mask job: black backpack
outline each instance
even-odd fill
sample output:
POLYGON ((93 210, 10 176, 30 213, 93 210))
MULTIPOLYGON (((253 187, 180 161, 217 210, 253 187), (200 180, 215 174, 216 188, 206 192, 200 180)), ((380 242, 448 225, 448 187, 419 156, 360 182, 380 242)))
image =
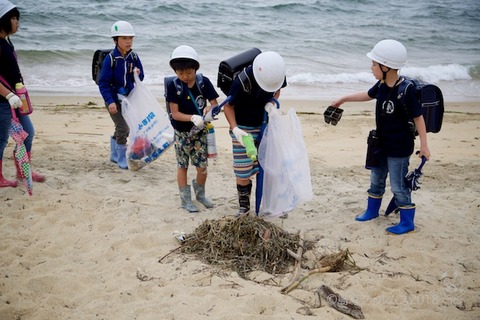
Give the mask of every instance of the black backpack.
POLYGON ((444 111, 444 103, 442 91, 435 85, 426 83, 419 80, 403 76, 404 80, 400 83, 398 91, 399 95, 398 97, 406 111, 407 109, 406 103, 405 101, 406 91, 410 85, 411 86, 420 102, 423 117, 425 121, 426 128, 426 132, 438 133, 441 129, 444 111))
POLYGON ((106 55, 110 54, 112 63, 112 69, 114 66, 114 62, 115 60, 111 49, 100 49, 95 51, 93 56, 92 63, 92 78, 98 86, 99 76, 100 78, 100 72, 102 67, 103 61, 106 55))
POLYGON ((250 92, 251 86, 251 82, 249 78, 246 73, 245 68, 253 63, 255 57, 261 53, 261 50, 257 48, 251 48, 232 57, 221 62, 220 61, 217 80, 217 86, 221 89, 224 94, 228 95, 230 89, 233 81, 237 76, 240 78, 243 88, 246 93, 250 92))
MULTIPOLYGON (((106 55, 110 55, 111 59, 111 66, 112 70, 114 68, 116 64, 116 60, 114 56, 113 55, 113 50, 111 49, 99 49, 94 52, 94 53, 92 61, 92 78, 98 86, 98 84, 102 66, 103 65, 103 61, 106 55)), ((136 61, 138 58, 135 52, 132 52, 133 56, 136 61)))

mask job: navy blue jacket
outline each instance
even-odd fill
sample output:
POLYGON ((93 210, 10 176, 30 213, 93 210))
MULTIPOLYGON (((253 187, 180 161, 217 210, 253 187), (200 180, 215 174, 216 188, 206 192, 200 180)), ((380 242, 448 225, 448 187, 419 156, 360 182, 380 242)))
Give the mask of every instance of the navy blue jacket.
POLYGON ((113 49, 113 54, 115 61, 113 69, 112 64, 111 55, 106 55, 102 65, 99 81, 99 90, 107 106, 108 105, 114 102, 118 102, 117 93, 122 92, 122 88, 125 89, 124 94, 126 97, 134 87, 134 82, 133 71, 136 66, 140 71, 139 77, 141 81, 144 78, 143 67, 137 54, 131 51, 124 57, 119 52, 118 48, 113 49))

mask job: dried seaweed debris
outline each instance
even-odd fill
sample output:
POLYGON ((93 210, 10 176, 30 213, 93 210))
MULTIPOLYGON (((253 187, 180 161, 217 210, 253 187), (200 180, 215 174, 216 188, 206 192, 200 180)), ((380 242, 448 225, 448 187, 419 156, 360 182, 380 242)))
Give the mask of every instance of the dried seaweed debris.
MULTIPOLYGON (((299 243, 299 235, 288 233, 272 223, 255 216, 244 216, 239 218, 227 217, 217 220, 206 220, 191 234, 186 235, 186 240, 182 243, 181 252, 185 253, 194 254, 207 263, 231 268, 244 278, 252 271, 259 270, 274 274, 284 274, 290 271, 295 261, 288 255, 288 250, 296 251, 299 243)), ((313 247, 313 242, 304 241, 305 250, 313 247)))

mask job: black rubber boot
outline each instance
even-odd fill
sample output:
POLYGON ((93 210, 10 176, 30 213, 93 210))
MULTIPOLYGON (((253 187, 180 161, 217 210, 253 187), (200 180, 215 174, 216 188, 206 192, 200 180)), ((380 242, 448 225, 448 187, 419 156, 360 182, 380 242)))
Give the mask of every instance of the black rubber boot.
POLYGON ((246 186, 242 186, 237 184, 237 188, 239 201, 239 210, 237 214, 237 216, 246 215, 248 215, 250 211, 250 197, 252 188, 252 184, 250 181, 250 184, 246 186))

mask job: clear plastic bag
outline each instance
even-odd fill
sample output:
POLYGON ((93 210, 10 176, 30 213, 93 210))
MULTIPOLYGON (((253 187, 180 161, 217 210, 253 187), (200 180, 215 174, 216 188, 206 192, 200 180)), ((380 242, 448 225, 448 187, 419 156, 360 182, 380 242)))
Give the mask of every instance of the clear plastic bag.
POLYGON ((264 171, 262 198, 260 208, 260 213, 275 216, 280 216, 292 210, 301 203, 311 200, 313 196, 311 183, 309 162, 300 122, 294 109, 290 109, 285 115, 281 115, 279 112, 271 114, 265 131, 259 147, 259 161, 264 171))
POLYGON ((134 74, 135 80, 135 87, 128 96, 122 100, 122 114, 130 129, 129 142, 126 155, 129 169, 135 171, 140 169, 158 158, 172 145, 174 138, 174 130, 170 122, 168 115, 151 92, 140 80, 137 74, 134 74))

